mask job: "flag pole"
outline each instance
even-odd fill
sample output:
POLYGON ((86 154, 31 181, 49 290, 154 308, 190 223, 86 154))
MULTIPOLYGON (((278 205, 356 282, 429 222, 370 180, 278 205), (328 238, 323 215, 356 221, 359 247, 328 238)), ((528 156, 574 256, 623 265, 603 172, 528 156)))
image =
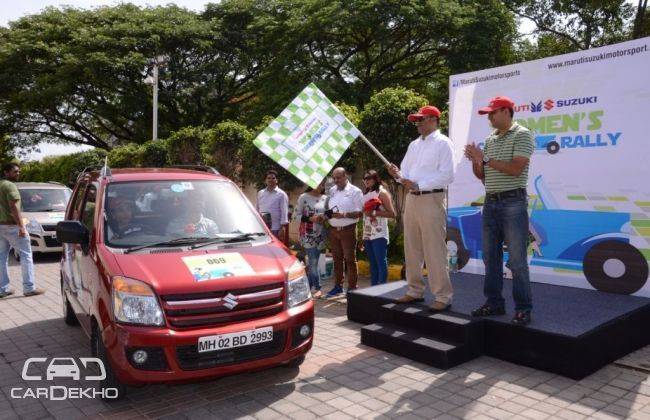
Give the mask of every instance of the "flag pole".
POLYGON ((390 163, 372 143, 367 139, 363 133, 360 133, 360 137, 376 155, 382 160, 385 165, 390 165, 390 163))

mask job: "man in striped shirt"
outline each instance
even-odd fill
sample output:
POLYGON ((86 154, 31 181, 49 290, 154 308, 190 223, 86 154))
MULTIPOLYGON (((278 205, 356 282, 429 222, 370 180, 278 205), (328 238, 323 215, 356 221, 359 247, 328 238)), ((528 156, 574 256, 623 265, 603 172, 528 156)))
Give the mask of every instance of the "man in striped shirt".
POLYGON ((484 291, 487 303, 472 312, 473 316, 505 315, 505 302, 502 296, 503 280, 503 245, 505 241, 509 257, 507 265, 513 274, 513 295, 515 303, 515 313, 512 323, 519 325, 526 325, 531 322, 532 299, 527 258, 528 216, 527 188, 529 161, 534 149, 533 134, 526 128, 513 121, 514 102, 507 97, 497 96, 491 100, 488 106, 480 109, 479 114, 488 114, 488 118, 495 131, 487 137, 483 151, 473 143, 466 145, 465 156, 472 161, 473 174, 485 184, 486 193, 482 217, 483 257, 485 268, 485 278, 484 291))

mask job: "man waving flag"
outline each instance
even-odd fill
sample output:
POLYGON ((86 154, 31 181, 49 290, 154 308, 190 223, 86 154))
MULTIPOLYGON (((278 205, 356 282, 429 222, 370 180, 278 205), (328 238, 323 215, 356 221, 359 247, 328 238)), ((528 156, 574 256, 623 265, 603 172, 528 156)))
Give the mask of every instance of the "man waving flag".
POLYGON ((350 145, 361 133, 325 95, 312 83, 305 88, 255 139, 254 143, 260 150, 310 187, 316 188, 326 176, 350 145))

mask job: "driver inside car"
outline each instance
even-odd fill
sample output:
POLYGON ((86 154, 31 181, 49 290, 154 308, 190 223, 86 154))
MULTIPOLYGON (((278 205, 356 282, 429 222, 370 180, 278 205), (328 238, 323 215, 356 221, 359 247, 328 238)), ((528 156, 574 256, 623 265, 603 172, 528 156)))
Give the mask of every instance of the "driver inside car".
POLYGON ((203 215, 204 202, 202 197, 198 194, 188 194, 187 198, 184 202, 185 207, 183 213, 178 217, 170 222, 167 228, 167 235, 172 235, 180 237, 215 237, 219 232, 217 224, 212 220, 203 215))
POLYGON ((107 232, 109 241, 113 239, 119 239, 132 234, 144 232, 144 227, 133 220, 134 210, 134 206, 133 202, 123 197, 115 197, 108 200, 108 212, 107 216, 108 220, 107 227, 107 232))

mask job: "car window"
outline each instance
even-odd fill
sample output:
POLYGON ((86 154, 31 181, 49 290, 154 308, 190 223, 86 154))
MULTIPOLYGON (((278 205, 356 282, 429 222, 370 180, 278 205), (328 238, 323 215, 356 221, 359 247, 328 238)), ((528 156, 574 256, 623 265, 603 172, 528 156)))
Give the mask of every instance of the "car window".
POLYGON ((107 189, 104 222, 105 242, 110 245, 120 247, 128 247, 185 237, 217 237, 221 234, 238 233, 252 233, 265 231, 256 214, 240 190, 230 182, 213 180, 215 181, 159 181, 110 183, 107 189))
POLYGON ((60 212, 65 211, 71 193, 69 189, 39 188, 21 188, 19 190, 21 198, 22 210, 26 212, 60 212))
POLYGON ((93 232, 94 222, 94 218, 96 199, 97 192, 97 188, 95 184, 90 184, 87 189, 86 196, 83 207, 82 213, 81 222, 85 225, 89 232, 93 232))
POLYGON ((75 191, 73 200, 71 208, 70 218, 73 220, 79 220, 79 217, 87 185, 85 181, 84 183, 80 184, 75 191))

